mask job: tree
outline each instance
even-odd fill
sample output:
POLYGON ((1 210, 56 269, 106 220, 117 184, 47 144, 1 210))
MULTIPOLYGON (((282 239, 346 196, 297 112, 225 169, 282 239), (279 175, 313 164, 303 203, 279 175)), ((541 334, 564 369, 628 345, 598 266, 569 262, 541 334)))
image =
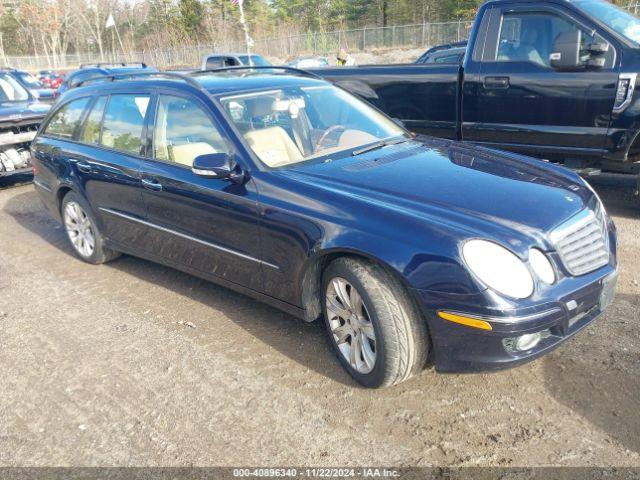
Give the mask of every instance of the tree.
POLYGON ((180 22, 183 29, 187 36, 191 37, 198 33, 201 26, 204 13, 204 8, 199 0, 180 0, 179 2, 180 22))

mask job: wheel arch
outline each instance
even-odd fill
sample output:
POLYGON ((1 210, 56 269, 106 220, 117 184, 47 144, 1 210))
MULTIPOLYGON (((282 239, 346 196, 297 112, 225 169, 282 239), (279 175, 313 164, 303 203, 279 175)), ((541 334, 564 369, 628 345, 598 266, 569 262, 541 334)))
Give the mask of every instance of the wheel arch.
POLYGON ((60 184, 54 192, 55 204, 54 202, 55 210, 61 220, 62 218, 62 204, 65 197, 69 192, 73 192, 77 194, 80 194, 76 188, 71 184, 65 182, 60 184))
POLYGON ((301 302, 304 313, 304 320, 308 322, 316 321, 322 317, 322 275, 327 266, 333 261, 342 257, 348 257, 363 260, 376 264, 402 284, 411 300, 424 318, 424 313, 413 290, 407 281, 398 270, 386 262, 366 252, 356 249, 335 247, 318 252, 307 260, 300 282, 301 302))

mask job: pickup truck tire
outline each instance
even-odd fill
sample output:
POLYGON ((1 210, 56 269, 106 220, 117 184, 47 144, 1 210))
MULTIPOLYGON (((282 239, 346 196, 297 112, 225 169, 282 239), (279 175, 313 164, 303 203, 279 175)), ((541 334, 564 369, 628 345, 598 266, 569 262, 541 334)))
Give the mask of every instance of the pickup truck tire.
POLYGON ((68 192, 63 199, 61 207, 61 214, 65 231, 73 251, 76 256, 85 262, 96 265, 108 262, 118 257, 120 253, 108 248, 104 246, 104 241, 97 226, 97 223, 87 202, 79 195, 73 192, 68 192))
POLYGON ((330 263, 323 273, 322 294, 323 315, 330 341, 342 365, 358 383, 369 388, 387 387, 400 383, 418 373, 424 368, 429 353, 429 342, 426 324, 403 284, 382 267, 374 263, 350 257, 342 257, 330 263))

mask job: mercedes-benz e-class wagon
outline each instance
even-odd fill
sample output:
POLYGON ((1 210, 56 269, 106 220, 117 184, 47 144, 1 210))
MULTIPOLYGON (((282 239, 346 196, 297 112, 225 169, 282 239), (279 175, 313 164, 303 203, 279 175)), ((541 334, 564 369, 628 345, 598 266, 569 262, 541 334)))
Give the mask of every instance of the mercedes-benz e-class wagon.
POLYGON ((518 365, 550 351, 601 315, 612 300, 616 279, 616 230, 596 193, 577 175, 569 170, 520 156, 434 138, 416 137, 379 111, 328 82, 288 69, 245 68, 186 76, 164 74, 111 76, 67 92, 45 120, 32 146, 36 189, 52 214, 61 219, 73 251, 81 260, 98 265, 125 253, 163 263, 249 295, 311 322, 322 318, 339 361, 358 382, 369 387, 389 386, 410 378, 429 364, 443 372, 485 371, 518 365))

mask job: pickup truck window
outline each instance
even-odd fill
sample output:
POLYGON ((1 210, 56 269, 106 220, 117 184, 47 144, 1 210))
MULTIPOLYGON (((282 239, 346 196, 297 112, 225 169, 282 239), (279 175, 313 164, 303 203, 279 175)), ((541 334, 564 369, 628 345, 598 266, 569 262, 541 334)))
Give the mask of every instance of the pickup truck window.
MULTIPOLYGON (((570 31, 581 30, 577 26, 565 19, 555 14, 542 12, 530 13, 507 13, 503 15, 497 54, 497 62, 530 62, 550 69, 550 57, 555 39, 562 34, 570 31)), ((582 31, 581 42, 583 51, 593 40, 589 33, 582 31)))

